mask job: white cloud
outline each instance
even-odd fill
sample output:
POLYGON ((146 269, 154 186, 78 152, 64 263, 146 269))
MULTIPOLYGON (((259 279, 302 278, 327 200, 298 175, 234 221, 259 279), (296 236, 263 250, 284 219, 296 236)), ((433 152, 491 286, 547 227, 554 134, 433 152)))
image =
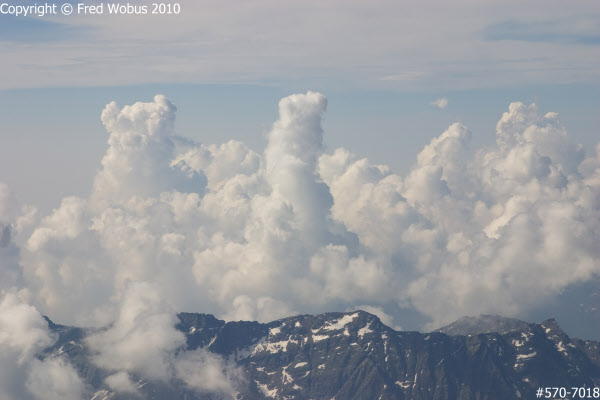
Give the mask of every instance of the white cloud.
POLYGON ((111 370, 121 370, 131 372, 136 372, 147 378, 167 381, 170 377, 170 369, 171 358, 175 351, 185 345, 185 336, 174 328, 178 320, 175 312, 162 300, 158 289, 152 285, 145 283, 133 283, 128 288, 120 308, 118 317, 115 322, 108 330, 99 332, 86 338, 87 342, 94 353, 94 362, 101 367, 111 370))
POLYGON ((446 98, 438 98, 430 103, 430 105, 431 105, 438 108, 443 110, 444 109, 448 106, 448 99, 446 98))
POLYGON ((57 240, 74 239, 83 232, 86 228, 85 201, 76 197, 68 197, 63 199, 60 207, 54 210, 51 215, 43 219, 42 223, 38 226, 29 239, 27 243, 28 250, 35 252, 39 250, 51 240, 57 240))
MULTIPOLYGON (((328 311, 360 304, 378 311, 383 306, 413 307, 433 320, 431 327, 467 314, 488 313, 519 315, 543 304, 571 284, 581 283, 599 274, 600 166, 598 153, 586 156, 581 148, 572 143, 555 113, 541 115, 536 106, 513 103, 497 125, 497 146, 472 150, 470 130, 456 122, 423 148, 409 174, 402 176, 340 148, 326 153, 321 122, 328 101, 321 94, 310 92, 285 98, 279 104, 279 117, 269 132, 264 154, 258 154, 237 141, 205 146, 174 135, 175 106, 159 95, 150 103, 139 103, 120 109, 111 103, 102 115, 111 137, 90 197, 68 197, 49 215, 36 222, 31 234, 10 241, 19 254, 12 263, 22 266, 24 284, 36 307, 61 322, 85 325, 104 325, 116 321, 110 330, 93 338, 99 365, 169 380, 167 355, 183 343, 173 326, 174 310, 210 312, 229 319, 269 320, 296 313, 328 311), (154 341, 156 352, 130 354, 139 339, 154 341), (147 340, 148 325, 160 327, 147 340)), ((19 207, 10 206, 13 221, 19 207)))
MULTIPOLYGON (((480 312, 514 314, 547 300, 569 284, 586 280, 598 273, 598 251, 591 243, 597 236, 598 208, 581 201, 598 195, 598 187, 585 185, 578 169, 583 157, 582 150, 570 142, 564 128, 553 113, 540 116, 535 105, 527 106, 514 102, 497 125, 498 147, 479 151, 475 157, 462 165, 451 162, 444 156, 434 163, 443 168, 443 179, 430 181, 426 186, 444 195, 420 210, 449 238, 460 238, 460 244, 448 240, 450 253, 441 253, 442 259, 429 266, 428 271, 413 282, 409 290, 417 308, 439 321, 456 317, 457 312, 475 314, 480 312), (427 293, 441 293, 446 302, 435 300, 427 293), (445 182, 448 187, 443 189, 438 182, 445 182)), ((435 138, 419 156, 419 165, 410 175, 432 168, 422 162, 443 154, 448 150, 455 155, 463 153, 463 145, 444 149, 431 147, 440 140, 435 138)), ((422 187, 417 193, 427 192, 422 187)))
POLYGON ((174 129, 176 107, 163 96, 157 95, 152 103, 138 103, 121 109, 113 102, 107 105, 102 114, 102 122, 110 134, 108 142, 109 147, 102 160, 102 169, 95 178, 91 201, 97 208, 118 204, 128 200, 133 196, 147 197, 168 190, 203 193, 206 180, 204 174, 191 168, 183 159, 171 166, 171 161, 175 157, 174 129))
POLYGON ((125 371, 121 371, 106 377, 105 382, 112 390, 117 392, 132 393, 137 393, 137 388, 135 384, 131 379, 129 374, 125 371))
POLYGON ((52 400, 79 400, 83 398, 85 393, 85 388, 81 379, 73 367, 61 357, 57 358, 51 358, 41 361, 36 359, 32 360, 32 366, 27 378, 26 387, 37 399, 52 400))
POLYGON ((17 295, 12 293, 3 294, 0 304, 0 344, 5 352, 9 352, 14 353, 17 357, 18 363, 21 364, 31 359, 34 355, 55 342, 56 338, 49 332, 47 323, 35 308, 21 301, 17 295))
POLYGON ((174 378, 184 382, 186 386, 195 391, 216 393, 233 399, 233 395, 238 385, 244 384, 245 379, 241 370, 234 364, 204 350, 186 351, 185 335, 176 329, 176 325, 179 321, 174 310, 161 298, 160 289, 144 281, 130 284, 124 298, 121 302, 118 317, 109 329, 100 331, 85 338, 93 355, 93 362, 110 371, 117 371, 105 379, 106 384, 114 391, 128 393, 139 393, 129 374, 135 374, 145 379, 173 382, 174 378))
POLYGON ((234 399, 238 387, 245 384, 246 380, 241 369, 231 362, 227 362, 219 356, 202 349, 195 350, 195 351, 180 353, 175 362, 175 376, 185 382, 188 387, 199 392, 203 392, 216 393, 228 399, 234 399))
POLYGON ((83 383, 77 373, 69 363, 60 357, 50 357, 40 360, 42 351, 55 343, 58 337, 49 331, 47 322, 34 307, 23 302, 18 295, 12 292, 0 293, 0 398, 9 400, 36 399, 82 399, 85 389, 83 383))
POLYGON ((259 169, 261 161, 260 155, 249 149, 242 142, 231 140, 222 144, 205 146, 201 144, 176 157, 170 166, 177 166, 182 160, 192 168, 197 171, 203 171, 207 178, 208 182, 208 187, 212 190, 217 190, 219 184, 227 181, 239 174, 246 175, 251 175, 259 169))

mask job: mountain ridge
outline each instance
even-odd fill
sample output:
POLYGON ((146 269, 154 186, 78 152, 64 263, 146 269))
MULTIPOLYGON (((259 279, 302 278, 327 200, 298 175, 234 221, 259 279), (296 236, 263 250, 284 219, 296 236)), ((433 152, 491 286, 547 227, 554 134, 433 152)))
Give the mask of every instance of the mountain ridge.
MULTIPOLYGON (((210 314, 179 313, 176 328, 186 336, 186 351, 203 349, 225 360, 243 371, 245 384, 236 388, 235 399, 414 399, 508 399, 533 398, 537 387, 554 386, 575 387, 600 385, 600 352, 598 342, 569 338, 552 318, 538 324, 496 316, 483 316, 484 323, 479 329, 489 330, 496 322, 503 332, 449 334, 439 330, 427 333, 395 330, 386 325, 376 316, 365 311, 336 312, 313 315, 299 315, 265 323, 253 321, 222 321, 210 314)), ((61 354, 67 357, 91 389, 90 399, 182 399, 191 398, 218 399, 219 394, 194 391, 178 382, 149 382, 133 370, 138 393, 118 393, 106 385, 105 378, 115 372, 95 367, 84 339, 92 330, 58 325, 47 319, 51 330, 59 335, 57 343, 47 352, 48 356, 61 354)), ((440 329, 456 333, 471 327, 479 316, 462 318, 440 329)))

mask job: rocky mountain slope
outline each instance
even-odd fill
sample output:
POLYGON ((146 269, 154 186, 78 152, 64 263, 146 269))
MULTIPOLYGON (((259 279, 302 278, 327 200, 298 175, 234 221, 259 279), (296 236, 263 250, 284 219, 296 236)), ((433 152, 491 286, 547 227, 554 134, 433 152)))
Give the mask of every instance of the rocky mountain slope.
MULTIPOLYGON (((238 366, 243 376, 236 385, 234 397, 241 399, 411 399, 415 400, 444 399, 533 399, 537 387, 600 387, 600 348, 598 342, 568 338, 553 319, 536 324, 505 318, 486 316, 462 319, 433 333, 399 332, 387 327, 375 315, 358 311, 350 313, 335 313, 296 316, 264 324, 256 322, 224 322, 211 315, 186 313, 179 314, 178 329, 186 335, 187 351, 203 348, 238 366)), ((57 325, 48 320, 51 329, 60 335, 58 342, 46 352, 47 356, 61 354, 68 358, 88 385, 92 399, 218 399, 223 395, 190 389, 181 382, 150 381, 134 375, 137 389, 136 393, 116 393, 106 385, 105 378, 112 373, 94 365, 84 339, 89 332, 79 328, 57 325)))

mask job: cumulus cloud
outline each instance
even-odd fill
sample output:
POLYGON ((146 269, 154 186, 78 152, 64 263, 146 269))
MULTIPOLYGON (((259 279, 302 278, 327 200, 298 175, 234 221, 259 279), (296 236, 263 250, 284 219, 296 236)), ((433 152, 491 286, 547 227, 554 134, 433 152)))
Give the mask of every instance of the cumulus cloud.
POLYGON ((444 109, 448 106, 448 99, 446 98, 438 98, 430 103, 430 105, 443 110, 444 109))
POLYGON ((174 140, 175 134, 174 126, 176 108, 166 97, 157 95, 152 103, 138 103, 121 109, 113 102, 107 105, 100 119, 110 134, 108 141, 109 147, 102 160, 102 169, 95 179, 91 200, 98 208, 113 204, 119 204, 135 196, 145 197, 157 194, 165 190, 178 190, 184 192, 197 192, 202 193, 206 182, 205 176, 193 169, 182 160, 171 166, 171 162, 174 158, 175 144, 174 140))
POLYGON ((456 310, 468 310, 472 313, 485 312, 516 314, 555 295, 569 284, 584 281, 599 273, 599 249, 592 243, 597 242, 599 230, 598 187, 586 184, 578 168, 583 159, 583 150, 569 141, 565 129, 553 112, 540 117, 536 106, 513 103, 497 124, 497 147, 480 151, 467 163, 458 166, 447 155, 461 154, 465 142, 453 147, 433 148, 438 139, 434 139, 418 157, 419 162, 412 175, 429 168, 432 155, 440 157, 434 164, 443 169, 443 175, 427 184, 429 189, 441 196, 419 210, 434 223, 445 239, 437 247, 445 246, 442 258, 429 265, 426 272, 412 283, 409 291, 416 307, 440 321, 446 312, 456 317, 456 310), (433 292, 448 300, 444 304, 425 294, 433 292), (448 187, 440 189, 442 180, 448 187))
MULTIPOLYGON (((237 141, 206 145, 183 139, 175 133, 175 106, 162 95, 150 102, 121 107, 111 102, 101 116, 109 135, 109 145, 89 196, 65 198, 57 208, 39 220, 30 217, 30 234, 3 240, 12 244, 31 300, 43 312, 64 323, 112 327, 90 339, 98 364, 115 371, 106 384, 126 390, 129 372, 170 380, 175 361, 165 356, 182 347, 183 339, 174 329, 174 310, 210 312, 229 319, 270 320, 292 314, 362 307, 378 310, 411 307, 431 319, 430 328, 466 314, 495 313, 517 316, 542 305, 570 285, 585 282, 600 273, 600 149, 589 155, 571 141, 556 113, 541 114, 536 106, 513 102, 497 124, 495 145, 484 149, 472 149, 470 129, 457 122, 429 142, 418 155, 409 173, 403 176, 341 148, 326 152, 321 121, 328 105, 325 96, 311 92, 286 97, 279 102, 279 117, 268 134, 265 150, 261 155, 237 141), (139 355, 134 350, 141 337, 154 343, 154 351, 139 355)), ((10 227, 17 226, 18 208, 12 206, 10 227)))

